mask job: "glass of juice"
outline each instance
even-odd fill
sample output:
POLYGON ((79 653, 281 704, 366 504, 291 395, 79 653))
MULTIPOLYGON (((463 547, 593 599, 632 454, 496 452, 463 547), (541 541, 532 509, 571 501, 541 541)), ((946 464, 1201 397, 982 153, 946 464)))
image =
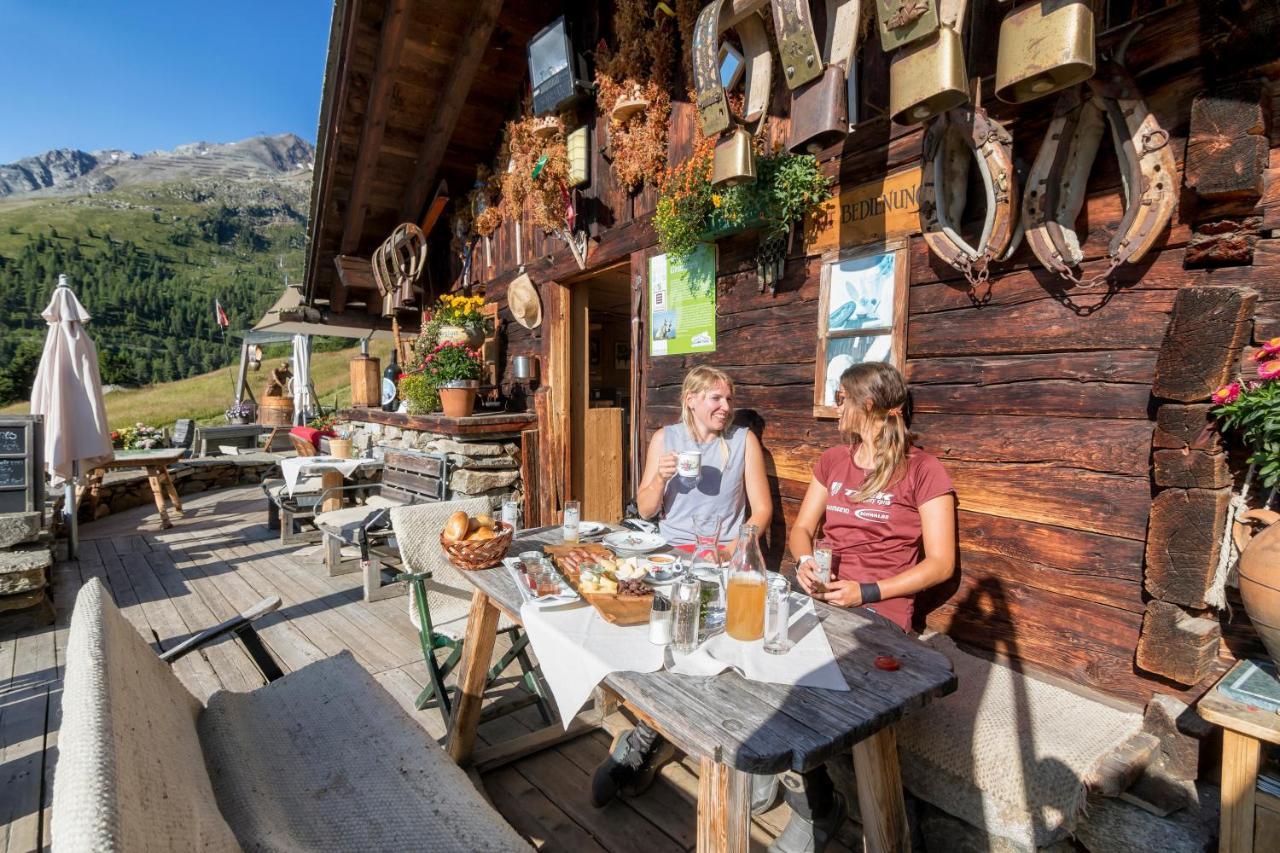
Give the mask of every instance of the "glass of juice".
POLYGON ((762 639, 764 631, 764 611, 766 584, 764 577, 753 573, 735 573, 730 575, 728 583, 726 631, 730 637, 742 641, 752 641, 762 639))

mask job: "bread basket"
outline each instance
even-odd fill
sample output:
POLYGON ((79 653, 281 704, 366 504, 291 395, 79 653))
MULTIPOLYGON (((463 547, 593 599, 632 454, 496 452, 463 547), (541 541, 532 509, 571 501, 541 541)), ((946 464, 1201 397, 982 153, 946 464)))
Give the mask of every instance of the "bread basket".
POLYGON ((514 528, 507 523, 497 522, 494 527, 495 535, 493 539, 448 542, 441 533, 440 544, 449 561, 457 568, 470 571, 486 569, 498 565, 507 554, 513 538, 514 528))

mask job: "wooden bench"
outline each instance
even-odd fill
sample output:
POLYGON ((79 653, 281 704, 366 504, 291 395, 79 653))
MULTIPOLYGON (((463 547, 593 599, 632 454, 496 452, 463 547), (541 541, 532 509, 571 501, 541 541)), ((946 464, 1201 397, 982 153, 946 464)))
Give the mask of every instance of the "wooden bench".
POLYGON ((191 455, 198 457, 219 453, 218 446, 225 445, 253 449, 257 448, 258 437, 267 432, 269 428, 258 425, 244 425, 208 426, 197 427, 191 455))
POLYGON ((446 500, 448 496, 448 459, 442 454, 430 454, 408 451, 386 451, 381 483, 361 487, 376 491, 363 505, 318 514, 314 522, 324 538, 326 565, 331 576, 358 571, 363 571, 364 601, 374 601, 406 593, 405 584, 396 581, 384 582, 384 568, 391 573, 400 565, 399 554, 387 544, 391 534, 387 510, 393 507, 446 500), (354 546, 360 549, 359 559, 344 559, 341 552, 344 546, 354 546))
POLYGON ((347 651, 311 664, 249 692, 217 691, 203 703, 191 694, 114 605, 96 577, 82 587, 71 619, 52 809, 53 850, 351 850, 526 851, 530 848, 483 798, 468 777, 347 651))

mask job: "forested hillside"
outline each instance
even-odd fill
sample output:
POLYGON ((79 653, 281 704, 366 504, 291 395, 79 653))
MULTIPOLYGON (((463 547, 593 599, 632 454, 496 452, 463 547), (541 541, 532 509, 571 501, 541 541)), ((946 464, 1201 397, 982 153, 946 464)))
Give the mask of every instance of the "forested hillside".
POLYGON ((99 348, 104 383, 134 386, 189 377, 225 365, 238 355, 239 343, 234 333, 250 327, 282 291, 287 277, 301 276, 309 171, 267 180, 183 182, 124 188, 83 196, 16 199, 0 202, 0 404, 27 397, 47 327, 40 315, 61 272, 67 274, 75 291, 94 318, 90 330, 99 348), (215 322, 214 299, 220 300, 230 319, 232 335, 225 338, 215 322))

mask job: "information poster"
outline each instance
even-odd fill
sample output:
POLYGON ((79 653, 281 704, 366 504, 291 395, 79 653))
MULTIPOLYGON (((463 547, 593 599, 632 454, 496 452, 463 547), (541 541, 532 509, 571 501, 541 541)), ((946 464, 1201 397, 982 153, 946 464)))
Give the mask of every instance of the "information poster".
POLYGON ((649 262, 650 356, 711 352, 715 351, 716 331, 716 247, 714 243, 702 243, 692 252, 681 260, 665 254, 652 257, 649 262))

